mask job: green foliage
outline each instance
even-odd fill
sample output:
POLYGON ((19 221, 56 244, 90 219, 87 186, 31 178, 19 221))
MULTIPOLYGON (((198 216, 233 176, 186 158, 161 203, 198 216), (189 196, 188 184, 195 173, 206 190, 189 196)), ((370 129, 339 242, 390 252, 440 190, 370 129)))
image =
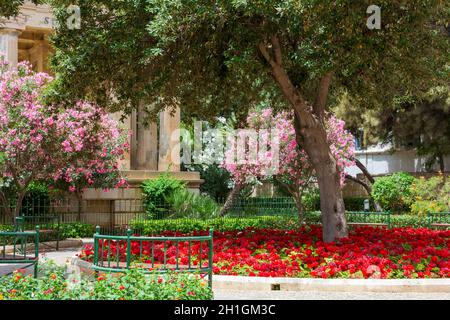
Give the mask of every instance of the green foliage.
POLYGON ((166 199, 172 195, 175 191, 184 189, 185 185, 183 182, 172 177, 168 173, 164 173, 159 175, 157 179, 153 179, 144 181, 141 186, 142 192, 142 198, 143 204, 147 214, 151 217, 155 216, 161 209, 166 211, 169 205, 166 199))
POLYGON ((186 189, 180 189, 175 191, 164 199, 166 200, 173 211, 173 215, 170 217, 183 218, 201 218, 203 219, 216 217, 220 211, 220 207, 218 205, 213 199, 208 196, 198 195, 186 189))
MULTIPOLYGON (((266 215, 268 216, 248 217, 242 217, 238 218, 228 217, 212 219, 174 219, 152 220, 134 220, 129 223, 134 232, 144 235, 157 235, 166 231, 170 231, 184 233, 192 233, 198 231, 206 231, 212 228, 215 230, 224 232, 228 231, 243 230, 248 228, 267 229, 293 230, 299 228, 299 222, 297 214, 289 216, 285 215, 266 215)), ((405 227, 422 228, 428 227, 428 222, 426 216, 418 216, 406 214, 400 215, 390 215, 391 228, 405 227)), ((307 224, 321 224, 321 214, 316 210, 311 212, 305 212, 305 220, 307 224)), ((379 215, 370 215, 362 218, 364 222, 381 222, 379 215)), ((356 216, 355 221, 359 219, 356 216)), ((383 222, 385 222, 385 216, 383 222)))
POLYGON ((22 202, 21 215, 29 216, 38 215, 44 215, 48 213, 50 208, 50 201, 49 190, 47 184, 40 182, 33 182, 27 187, 27 192, 22 202))
POLYGON ((431 212, 446 212, 450 211, 450 180, 445 181, 442 175, 427 178, 422 177, 415 179, 410 188, 411 204, 411 213, 419 215, 424 215, 431 212))
MULTIPOLYGON (((320 196, 318 192, 314 192, 306 194, 303 198, 303 202, 306 211, 320 211, 320 196)), ((364 207, 364 201, 369 197, 347 197, 343 199, 345 207, 347 211, 363 211, 364 207)), ((370 211, 375 211, 375 207, 373 199, 369 198, 370 207, 370 211)))
POLYGON ((414 181, 414 177, 407 173, 400 172, 388 176, 377 178, 372 187, 372 198, 379 203, 384 210, 390 210, 393 212, 403 212, 409 210, 411 196, 410 187, 414 181))
POLYGON ((64 223, 60 224, 60 239, 75 238, 81 238, 92 237, 94 233, 95 227, 95 226, 90 224, 77 222, 72 222, 74 223, 64 223))
POLYGON ((363 211, 364 209, 364 200, 369 199, 370 208, 369 211, 375 211, 375 207, 373 199, 372 199, 368 197, 346 197, 348 198, 344 198, 344 202, 346 211, 363 211))
POLYGON ((129 270, 120 275, 106 274, 100 274, 96 279, 84 276, 78 277, 72 275, 66 278, 65 268, 59 267, 52 263, 48 262, 40 266, 42 276, 36 279, 31 276, 24 276, 21 272, 16 272, 11 276, 0 277, 0 298, 6 300, 210 300, 213 296, 212 290, 207 285, 205 281, 198 275, 194 275, 169 273, 165 275, 152 274, 147 276, 137 268, 129 270))
POLYGON ((231 185, 230 173, 225 169, 220 167, 216 164, 212 164, 207 166, 199 165, 194 165, 189 169, 200 172, 200 177, 205 180, 200 186, 200 193, 208 195, 217 201, 221 200, 226 198, 231 189, 230 185, 231 185))
POLYGON ((81 30, 68 30, 65 25, 67 0, 51 0, 60 26, 52 39, 57 50, 51 63, 60 76, 50 92, 55 100, 77 99, 88 96, 111 110, 125 109, 128 113, 140 102, 146 102, 151 117, 155 118, 159 111, 166 107, 173 108, 173 97, 183 106, 183 114, 203 119, 236 111, 246 114, 248 108, 264 103, 283 109, 287 104, 270 72, 270 68, 258 49, 258 44, 267 42, 273 34, 280 38, 283 65, 292 82, 307 101, 314 101, 320 78, 328 71, 334 71, 330 103, 335 104, 344 93, 351 99, 355 114, 365 117, 391 104, 394 98, 406 92, 423 91, 436 83, 445 83, 443 66, 447 59, 448 36, 439 30, 449 18, 444 2, 437 0, 388 1, 382 0, 377 3, 382 9, 382 30, 369 30, 366 25, 368 7, 373 2, 344 0, 332 4, 322 1, 229 1, 159 0, 137 1, 107 0, 87 0, 80 3, 83 18, 81 30), (112 91, 116 99, 110 99, 112 91))
POLYGON ((311 211, 320 210, 320 196, 319 191, 317 188, 311 190, 307 193, 303 195, 302 201, 305 211, 311 211))
POLYGON ((212 219, 174 219, 152 220, 135 220, 130 222, 130 225, 134 232, 146 235, 155 235, 163 233, 165 231, 175 231, 183 233, 190 233, 196 231, 206 231, 212 228, 218 231, 224 231, 243 230, 249 228, 257 228, 262 229, 266 228, 283 229, 294 229, 298 227, 298 219, 295 215, 290 217, 284 216, 258 216, 260 217, 238 218, 229 217, 212 219))
MULTIPOLYGON (((19 12, 20 6, 24 4, 25 0, 9 0, 5 1, 0 2, 0 17, 4 17, 8 18, 12 17, 17 16, 19 12)), ((44 0, 31 0, 32 3, 36 4, 40 4, 44 2, 44 0)))

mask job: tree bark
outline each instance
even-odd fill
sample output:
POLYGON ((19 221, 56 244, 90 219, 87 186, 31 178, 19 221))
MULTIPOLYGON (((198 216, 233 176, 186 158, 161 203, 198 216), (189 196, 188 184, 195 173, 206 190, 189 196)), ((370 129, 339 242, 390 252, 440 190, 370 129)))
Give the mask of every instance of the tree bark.
MULTIPOLYGON (((334 157, 331 152, 327 139, 327 135, 323 117, 314 113, 313 109, 293 84, 282 66, 281 55, 279 41, 277 37, 271 37, 271 44, 272 51, 276 51, 271 55, 266 44, 260 43, 259 48, 261 53, 264 57, 271 67, 272 74, 284 95, 294 109, 296 138, 298 144, 302 146, 308 155, 316 172, 320 193, 323 230, 323 242, 329 242, 348 236, 345 215, 345 209, 340 184, 340 175, 334 157)), ((319 96, 315 101, 326 101, 327 90, 319 90, 319 96)))
POLYGON ((20 211, 22 207, 22 203, 25 196, 27 192, 26 191, 22 191, 20 192, 19 192, 16 204, 14 211, 14 218, 18 217, 20 215, 20 211))
POLYGON ((300 227, 303 223, 304 219, 304 210, 302 200, 303 191, 299 188, 291 187, 291 186, 276 178, 274 179, 293 197, 298 214, 299 223, 300 227))
POLYGON ((367 169, 358 159, 354 158, 355 163, 357 167, 358 167, 368 180, 372 185, 375 181, 375 180, 372 175, 371 175, 367 169))
POLYGON ((352 181, 361 185, 365 189, 369 196, 371 196, 371 192, 372 190, 371 186, 366 183, 363 181, 359 179, 348 174, 346 174, 345 178, 348 180, 352 181))
POLYGON ((441 154, 438 155, 438 159, 440 170, 440 172, 444 173, 445 171, 445 167, 444 156, 441 154))
POLYGON ((243 189, 244 185, 242 184, 236 184, 233 189, 229 193, 225 202, 219 213, 219 216, 223 217, 231 208, 235 200, 239 195, 240 191, 243 189))

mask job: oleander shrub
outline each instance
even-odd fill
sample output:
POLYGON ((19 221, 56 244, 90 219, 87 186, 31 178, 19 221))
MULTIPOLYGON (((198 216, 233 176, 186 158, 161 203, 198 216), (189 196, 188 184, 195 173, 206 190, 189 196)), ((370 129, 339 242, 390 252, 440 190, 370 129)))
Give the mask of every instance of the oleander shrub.
POLYGON ((409 211, 411 200, 411 192, 410 188, 414 181, 414 177, 408 173, 401 172, 382 177, 376 179, 372 187, 372 198, 382 206, 383 210, 389 210, 393 212, 405 212, 409 211))

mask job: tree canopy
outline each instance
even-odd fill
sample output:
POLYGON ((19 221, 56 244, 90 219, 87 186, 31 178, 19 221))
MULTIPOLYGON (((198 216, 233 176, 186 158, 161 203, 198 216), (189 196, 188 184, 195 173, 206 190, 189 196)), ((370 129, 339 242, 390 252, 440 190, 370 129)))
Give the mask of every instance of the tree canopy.
MULTIPOLYGON (((12 17, 17 16, 20 10, 20 6, 22 6, 25 2, 25 0, 5 0, 7 1, 2 1, 0 4, 0 18, 3 17, 8 18, 12 17)), ((35 4, 39 4, 43 3, 43 0, 31 0, 30 2, 34 3, 35 4)))
MULTIPOLYGON (((314 101, 321 77, 328 72, 333 72, 331 102, 337 101, 345 92, 360 109, 376 109, 391 103, 396 95, 428 89, 430 81, 438 83, 444 80, 436 74, 437 67, 442 69, 446 56, 438 54, 448 46, 448 39, 435 29, 446 17, 444 2, 423 0, 405 1, 378 1, 381 11, 381 30, 371 30, 365 25, 369 14, 365 13, 371 1, 335 1, 331 3, 316 0, 300 1, 224 1, 160 0, 123 1, 111 0, 87 1, 80 2, 82 17, 82 30, 69 30, 61 23, 54 39, 57 51, 52 64, 58 72, 57 98, 76 99, 88 95, 112 109, 130 109, 142 100, 147 101, 153 114, 166 106, 173 106, 175 98, 182 106, 183 112, 201 116, 224 114, 231 109, 245 109, 269 100, 274 107, 282 107, 286 105, 267 67, 267 63, 258 49, 258 45, 267 41, 273 33, 279 37, 284 67, 291 80, 309 101, 314 101)), ((55 13, 60 23, 68 16, 65 7, 70 1, 54 0, 55 13)))
POLYGON ((184 114, 202 119, 238 111, 245 115, 250 108, 267 103, 274 109, 294 110, 296 141, 307 153, 316 172, 320 191, 324 241, 330 241, 347 236, 344 204, 340 187, 340 173, 327 140, 325 124, 325 110, 346 96, 356 107, 358 113, 381 110, 394 101, 395 97, 406 95, 443 83, 446 79, 435 71, 444 69, 448 39, 440 29, 448 14, 445 2, 439 0, 379 1, 380 16, 371 16, 372 1, 337 0, 331 3, 317 0, 270 0, 266 1, 228 0, 138 0, 134 1, 104 0, 87 0, 80 2, 82 18, 81 30, 69 30, 63 22, 69 17, 66 8, 70 0, 51 0, 60 25, 53 40, 57 50, 52 63, 59 76, 49 97, 60 101, 87 98, 107 107, 112 111, 121 110, 129 111, 144 103, 151 119, 163 109, 180 106, 184 114), (379 28, 369 28, 371 21, 379 22, 379 28))

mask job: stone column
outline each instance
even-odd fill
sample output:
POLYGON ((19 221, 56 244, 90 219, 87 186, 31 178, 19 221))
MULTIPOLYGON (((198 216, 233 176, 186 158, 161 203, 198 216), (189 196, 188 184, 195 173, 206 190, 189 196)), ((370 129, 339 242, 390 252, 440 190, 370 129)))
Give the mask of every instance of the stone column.
POLYGON ((18 39, 21 32, 15 29, 10 29, 4 28, 6 29, 0 29, 0 51, 6 56, 6 60, 10 63, 11 67, 17 66, 18 62, 18 39))
POLYGON ((158 158, 157 147, 157 124, 155 123, 146 124, 146 114, 143 106, 140 106, 137 113, 136 140, 136 170, 157 170, 158 168, 157 164, 158 158))
POLYGON ((33 66, 34 70, 38 72, 49 72, 48 59, 49 52, 49 48, 48 43, 44 40, 37 40, 34 45, 33 48, 29 49, 29 60, 33 66))
MULTIPOLYGON (((130 146, 130 151, 124 154, 124 159, 120 161, 119 162, 119 168, 120 170, 124 170, 126 171, 131 169, 131 154, 130 156, 131 150, 131 146, 132 142, 131 141, 131 137, 128 137, 128 142, 130 146)), ((110 114, 110 116, 120 123, 124 128, 127 133, 131 130, 131 117, 129 116, 124 119, 123 122, 120 122, 121 117, 122 113, 121 112, 118 112, 110 114)))
POLYGON ((180 151, 179 147, 180 143, 180 136, 178 130, 180 126, 180 110, 177 106, 172 116, 170 108, 165 110, 160 113, 160 125, 159 148, 159 152, 158 171, 167 171, 176 172, 180 171, 180 151))

